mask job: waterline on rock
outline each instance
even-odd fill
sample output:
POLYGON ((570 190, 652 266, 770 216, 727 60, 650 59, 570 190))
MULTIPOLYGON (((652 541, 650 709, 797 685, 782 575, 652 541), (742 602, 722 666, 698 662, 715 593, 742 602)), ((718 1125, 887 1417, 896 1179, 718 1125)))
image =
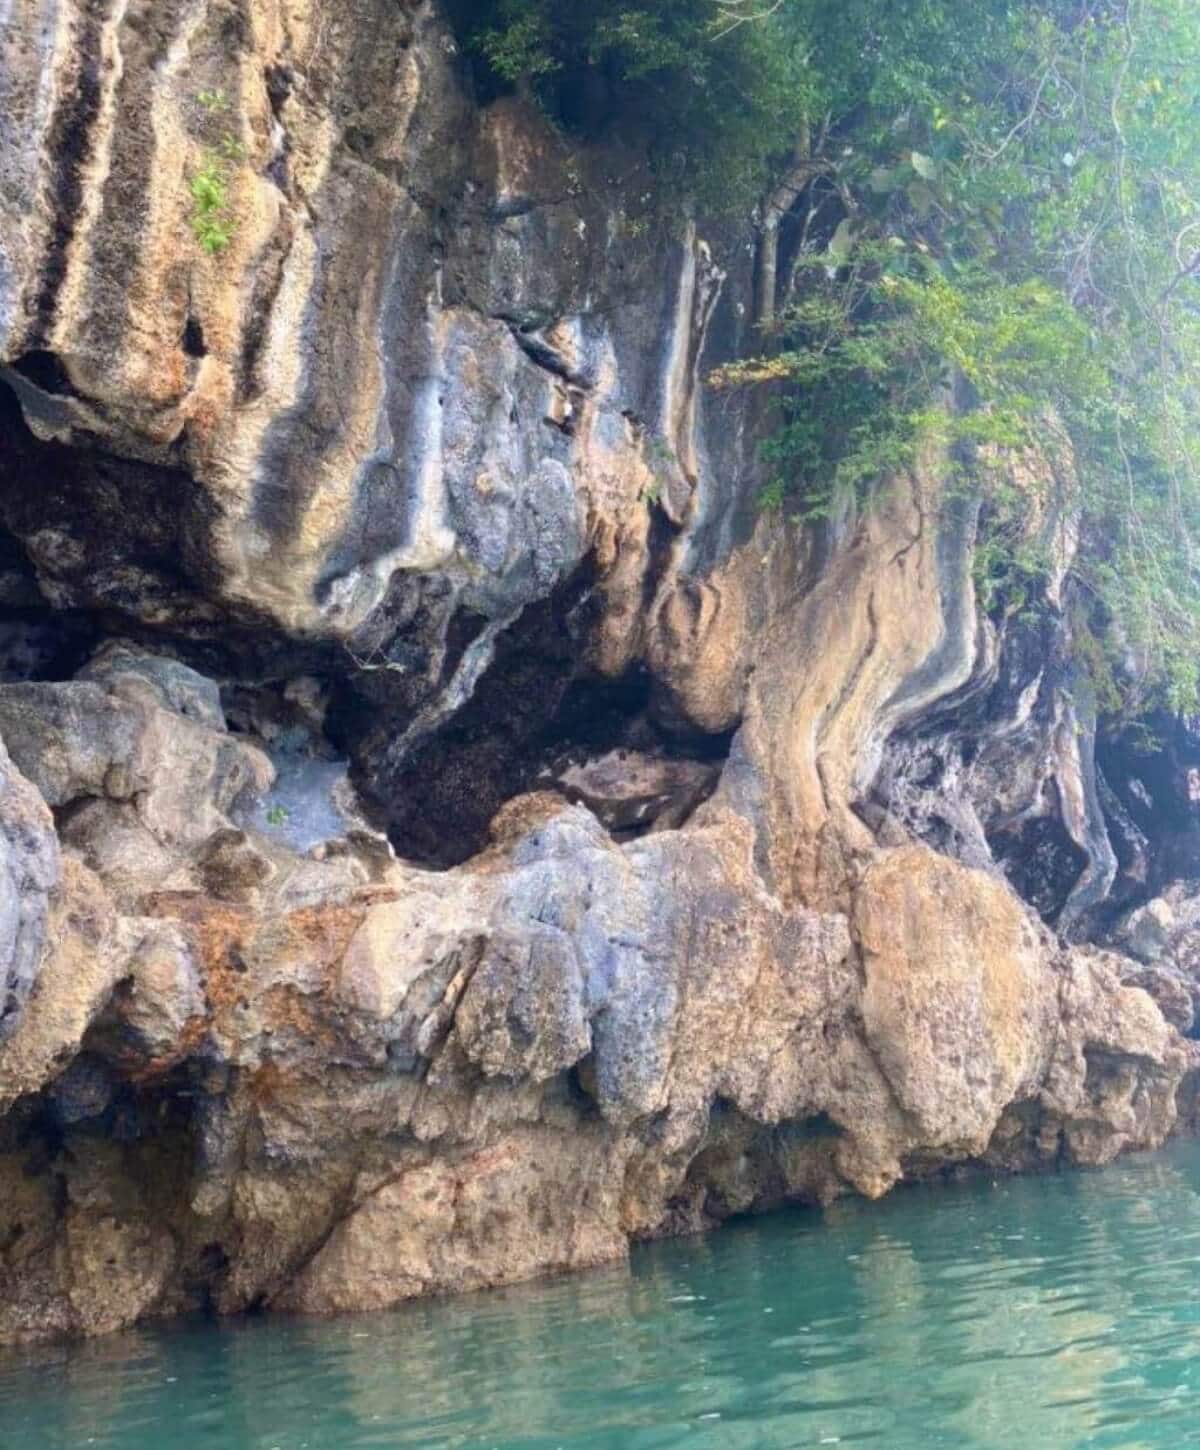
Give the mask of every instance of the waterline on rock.
POLYGON ((30 1450, 88 1444, 104 1450, 198 1450, 218 1446, 252 1450, 362 1450, 375 1446, 513 1450, 648 1450, 684 1444, 706 1450, 838 1444, 905 1450, 997 1450, 1023 1444, 1056 1450, 1177 1447, 1200 1439, 1200 1306, 1194 1289, 1200 1246, 1200 1145, 1188 1143, 1105 1170, 910 1189, 877 1204, 843 1201, 823 1214, 792 1212, 737 1222, 706 1238, 642 1246, 629 1266, 345 1320, 254 1319, 145 1329, 83 1345, 43 1347, 0 1356, 0 1425, 4 1443, 30 1450))

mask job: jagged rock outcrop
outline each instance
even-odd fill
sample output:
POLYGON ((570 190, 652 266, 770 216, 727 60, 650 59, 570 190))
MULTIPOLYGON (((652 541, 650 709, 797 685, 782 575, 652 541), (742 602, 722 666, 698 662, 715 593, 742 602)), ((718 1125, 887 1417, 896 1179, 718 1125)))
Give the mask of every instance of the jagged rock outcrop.
POLYGON ((702 1229, 735 1212, 868 1193, 963 1162, 996 1170, 1106 1161, 1195 1117, 1196 890, 1199 752, 1187 722, 1173 722, 1156 754, 1104 739, 1071 667, 1067 572, 1076 541, 1072 463, 1059 430, 1007 465, 1059 567, 1019 617, 981 606, 972 577, 979 506, 947 486, 938 450, 819 531, 757 515, 759 401, 705 391, 705 373, 743 346, 753 290, 748 235, 637 213, 638 157, 576 147, 513 98, 481 108, 436 4, 18 2, 0 44, 0 428, 0 626, 0 980, 0 1339, 102 1329, 199 1306, 333 1312, 614 1259, 637 1237, 702 1229), (191 178, 215 155, 228 189, 229 244, 207 254, 191 233, 191 178))
POLYGON ((1194 1056, 1144 991, 1122 986, 1108 963, 1059 948, 999 878, 970 870, 918 844, 873 853, 843 912, 784 905, 761 881, 752 823, 715 799, 687 826, 619 845, 587 809, 546 793, 518 798, 498 817, 493 845, 466 866, 441 874, 379 860, 348 838, 319 860, 259 837, 272 874, 254 878, 255 895, 181 873, 116 913, 99 880, 71 857, 40 975, 0 1060, 0 1102, 9 1106, 0 1170, 6 1185, 5 1335, 40 1329, 100 1330, 128 1317, 209 1302, 226 1312, 257 1303, 319 1311, 384 1305, 416 1293, 478 1286, 614 1257, 634 1235, 700 1227, 731 1212, 796 1198, 822 1202, 849 1188, 878 1195, 907 1173, 958 1159, 1101 1162, 1122 1147, 1157 1143, 1173 1126, 1176 1092, 1194 1056))

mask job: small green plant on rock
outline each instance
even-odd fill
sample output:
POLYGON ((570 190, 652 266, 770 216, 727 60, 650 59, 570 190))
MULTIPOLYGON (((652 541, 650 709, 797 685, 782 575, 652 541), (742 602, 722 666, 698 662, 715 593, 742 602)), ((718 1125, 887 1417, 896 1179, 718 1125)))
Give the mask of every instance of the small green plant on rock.
POLYGON ((787 500, 787 482, 781 477, 774 477, 760 489, 757 499, 758 507, 762 512, 770 514, 783 514, 787 500))
POLYGON ((289 813, 286 807, 281 804, 276 803, 267 810, 266 817, 268 824, 274 827, 283 827, 289 819, 289 813))
POLYGON ((652 476, 643 489, 642 496, 649 505, 659 505, 668 488, 671 471, 679 469, 679 462, 675 451, 665 439, 656 435, 650 435, 646 441, 645 452, 652 476))
MULTIPOLYGON (((193 233, 202 250, 210 256, 217 256, 229 246, 233 238, 235 227, 229 204, 229 185, 233 168, 245 158, 245 147, 231 132, 225 131, 216 145, 206 148, 199 169, 190 177, 189 188, 193 204, 191 218, 193 233)), ((195 100, 211 116, 227 111, 229 103, 225 92, 218 88, 198 91, 195 100)))
POLYGON ((649 234, 651 227, 651 221, 649 217, 643 214, 632 214, 621 208, 617 215, 616 222, 618 234, 627 239, 633 240, 642 238, 649 234))
POLYGON ((212 257, 227 249, 233 237, 233 221, 229 214, 227 166, 215 153, 207 153, 199 170, 193 174, 190 183, 190 191, 193 203, 191 222, 194 235, 201 248, 212 257))

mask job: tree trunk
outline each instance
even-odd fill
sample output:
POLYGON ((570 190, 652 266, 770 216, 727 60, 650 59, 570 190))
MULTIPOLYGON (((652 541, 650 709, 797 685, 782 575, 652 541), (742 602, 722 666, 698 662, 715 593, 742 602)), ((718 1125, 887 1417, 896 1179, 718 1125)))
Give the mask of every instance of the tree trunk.
POLYGON ((828 170, 827 162, 813 158, 811 132, 807 124, 802 129, 783 177, 763 201, 756 269, 755 319, 760 328, 768 326, 775 320, 777 302, 779 233, 782 221, 816 175, 828 170))

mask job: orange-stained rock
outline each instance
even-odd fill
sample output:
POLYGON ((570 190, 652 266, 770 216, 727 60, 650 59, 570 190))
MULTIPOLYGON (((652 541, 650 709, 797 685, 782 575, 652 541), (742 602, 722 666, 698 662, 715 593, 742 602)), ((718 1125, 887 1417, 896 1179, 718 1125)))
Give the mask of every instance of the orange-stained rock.
POLYGON ((917 460, 814 528, 758 509, 774 398, 706 389, 711 369, 760 345, 752 324, 753 225, 647 212, 643 157, 568 139, 519 96, 479 107, 442 7, 431 0, 131 0, 118 4, 17 3, 0 40, 0 807, 0 1341, 99 1331, 194 1308, 353 1311, 621 1258, 633 1239, 709 1228, 731 1214, 887 1190, 958 1163, 998 1170, 1105 1161, 1194 1120, 1200 1049, 1183 1037, 1200 994, 1195 886, 1178 878, 1200 831, 1200 736, 1183 720, 1150 767, 1097 761, 1095 716, 1070 667, 1078 483, 1062 429, 1049 417, 1037 446, 987 460, 1028 503, 1023 529, 1049 567, 1020 610, 981 607, 973 583, 980 505, 932 432, 917 460), (227 241, 206 251, 194 232, 193 182, 215 165, 226 190, 227 241), (1099 953, 1120 902, 1129 957, 1099 953))
POLYGON ((982 1153, 1007 1104, 1030 1097, 1046 1064, 1057 1028, 1056 982, 1048 940, 1002 880, 963 867, 922 845, 887 852, 867 869, 855 894, 851 926, 861 954, 865 983, 861 1002, 865 1037, 923 1148, 940 1148, 962 1156, 982 1153))

